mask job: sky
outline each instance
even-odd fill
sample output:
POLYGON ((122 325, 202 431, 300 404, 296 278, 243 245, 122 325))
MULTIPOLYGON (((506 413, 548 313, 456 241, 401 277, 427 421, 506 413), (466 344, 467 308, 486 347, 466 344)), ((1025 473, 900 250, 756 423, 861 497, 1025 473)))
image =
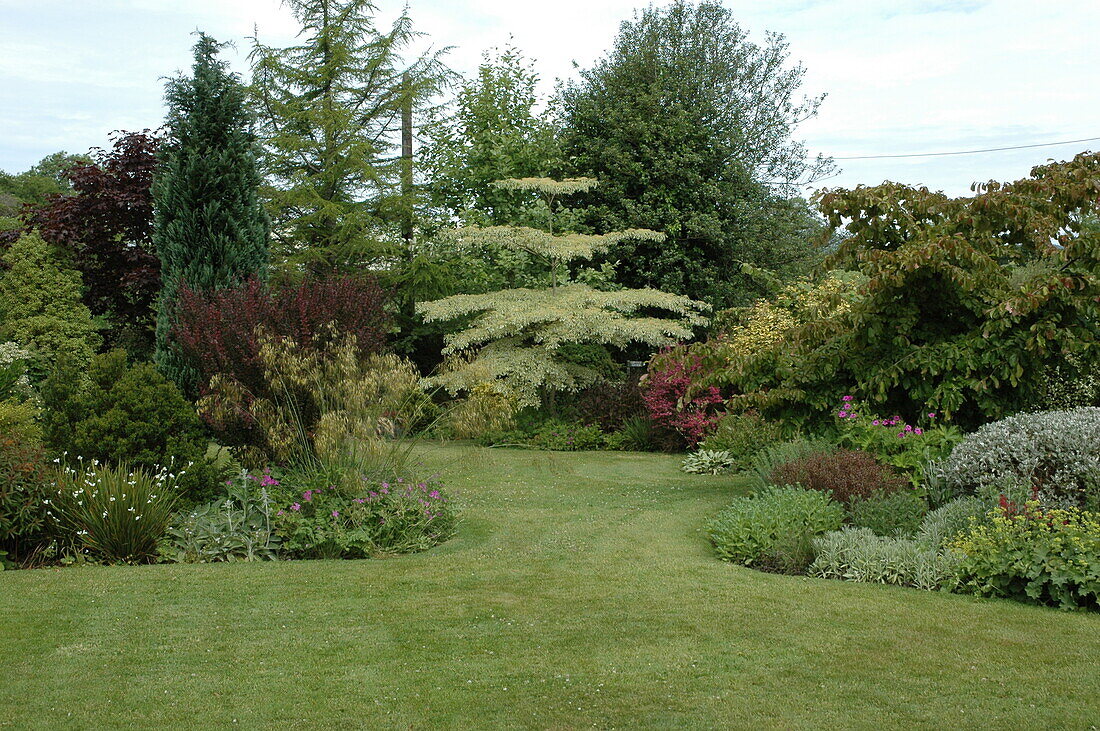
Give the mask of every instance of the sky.
MULTIPOLYGON (((789 44, 791 61, 805 66, 805 94, 827 94, 817 117, 802 124, 794 134, 811 152, 835 156, 841 173, 819 185, 847 187, 893 180, 965 196, 976 181, 1020 179, 1035 165, 1100 147, 1100 141, 982 154, 936 157, 848 160, 844 157, 949 152, 1100 138, 1100 94, 1095 93, 1100 57, 1100 1, 1084 0, 724 0, 736 19, 758 43, 771 31, 783 34, 789 44)), ((0 169, 18 173, 54 151, 83 152, 107 144, 109 132, 159 127, 164 115, 163 80, 189 68, 197 29, 236 46, 223 53, 237 71, 246 72, 251 35, 270 45, 289 44, 298 29, 289 11, 277 0, 0 0, 0 169)), ((619 26, 647 0, 409 0, 410 16, 429 44, 449 48, 449 63, 457 72, 472 74, 484 50, 512 43, 535 61, 548 93, 557 78, 568 78, 603 56, 619 26)), ((404 2, 377 0, 381 19, 393 19, 404 2)))

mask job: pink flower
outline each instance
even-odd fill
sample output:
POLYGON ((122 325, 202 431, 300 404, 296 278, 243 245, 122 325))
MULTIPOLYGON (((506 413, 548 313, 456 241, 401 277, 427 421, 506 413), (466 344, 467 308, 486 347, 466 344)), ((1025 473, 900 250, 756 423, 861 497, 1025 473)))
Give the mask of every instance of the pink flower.
POLYGON ((313 490, 306 490, 302 495, 302 499, 307 502, 311 502, 313 494, 313 490))
POLYGON ((930 413, 928 415, 929 418, 934 418, 936 417, 936 413, 934 412, 930 413))
POLYGON ((849 402, 853 400, 853 397, 850 395, 847 395, 843 396, 842 400, 846 402, 849 402))
POLYGON ((281 516, 285 514, 286 513, 282 510, 280 510, 277 512, 277 516, 281 516))
POLYGON ((290 506, 291 510, 295 511, 299 511, 301 510, 301 506, 299 503, 295 503, 290 506))
POLYGON ((843 411, 838 412, 838 416, 841 418, 846 418, 848 414, 846 413, 848 412, 841 410, 843 411))
POLYGON ((434 490, 429 493, 429 497, 433 499, 437 499, 440 497, 440 493, 438 490, 434 490))
POLYGON ((924 431, 920 428, 916 428, 914 431, 914 434, 919 435, 921 435, 923 432, 924 431))
POLYGON ((388 482, 382 482, 381 485, 382 488, 387 489, 388 489, 390 485, 389 484, 388 482))
POLYGON ((339 516, 339 512, 337 510, 333 510, 332 513, 332 517, 337 517, 339 516))
POLYGON ((875 426, 879 426, 880 424, 880 420, 876 419, 871 423, 875 426))
POLYGON ((910 425, 906 425, 904 429, 906 432, 910 432, 913 431, 913 427, 910 425))
POLYGON ((366 499, 361 498, 357 498, 353 501, 359 504, 362 504, 368 501, 364 500, 366 499))

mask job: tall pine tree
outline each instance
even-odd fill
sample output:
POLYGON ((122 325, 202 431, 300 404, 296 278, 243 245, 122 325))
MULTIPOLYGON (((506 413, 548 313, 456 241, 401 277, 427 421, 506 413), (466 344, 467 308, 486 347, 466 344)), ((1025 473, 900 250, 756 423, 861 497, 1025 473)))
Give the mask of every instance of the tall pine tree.
POLYGON ((369 0, 286 0, 302 27, 300 44, 285 48, 268 47, 254 39, 252 92, 264 149, 265 197, 274 222, 275 253, 290 273, 352 271, 402 252, 402 232, 410 218, 413 203, 407 186, 402 186, 402 173, 407 171, 398 145, 404 113, 422 110, 450 76, 440 62, 440 52, 429 51, 407 62, 403 55, 419 35, 404 12, 386 31, 376 27, 376 5, 369 0))
POLYGON ((161 149, 161 166, 153 186, 155 206, 154 242, 162 267, 162 288, 158 305, 156 361, 161 370, 186 390, 194 389, 193 377, 171 346, 170 337, 177 294, 182 284, 196 290, 211 290, 229 286, 254 276, 267 276, 269 223, 257 191, 261 182, 256 162, 256 143, 251 128, 245 93, 238 79, 217 56, 220 44, 202 33, 194 51, 193 76, 176 78, 167 83, 168 139, 161 149))

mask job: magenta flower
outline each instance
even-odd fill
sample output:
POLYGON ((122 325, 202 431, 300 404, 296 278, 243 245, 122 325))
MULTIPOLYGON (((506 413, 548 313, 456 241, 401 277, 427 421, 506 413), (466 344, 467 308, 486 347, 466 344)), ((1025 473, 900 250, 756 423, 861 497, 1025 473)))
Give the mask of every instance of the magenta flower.
POLYGON ((930 413, 928 415, 929 418, 934 418, 936 417, 936 413, 934 412, 930 413))
POLYGON ((313 490, 306 490, 302 495, 302 499, 307 502, 311 502, 313 494, 313 490))
POLYGON ((920 428, 916 428, 914 431, 914 434, 919 435, 921 435, 923 432, 924 431, 920 428))
POLYGON ((429 497, 433 499, 437 499, 440 497, 440 493, 438 490, 434 490, 429 493, 429 497))
POLYGON ((337 517, 339 516, 339 512, 337 510, 333 510, 332 513, 332 517, 337 517))
POLYGON ((295 503, 290 506, 291 510, 295 511, 299 511, 301 510, 301 506, 299 503, 295 503))
POLYGON ((912 426, 907 424, 904 429, 907 432, 909 432, 913 431, 913 427, 912 426))
POLYGON ((382 481, 381 486, 384 489, 388 489, 390 485, 389 484, 388 482, 383 482, 382 481))
POLYGON ((842 410, 843 411, 838 412, 838 416, 841 418, 846 418, 847 416, 847 412, 842 410))
POLYGON ((880 424, 880 420, 876 419, 871 423, 875 426, 879 426, 880 424))
POLYGON ((355 501, 354 502, 361 504, 368 502, 364 499, 362 498, 357 498, 353 500, 355 501))
POLYGON ((843 396, 842 400, 846 402, 849 402, 853 400, 853 397, 850 395, 847 395, 843 396))

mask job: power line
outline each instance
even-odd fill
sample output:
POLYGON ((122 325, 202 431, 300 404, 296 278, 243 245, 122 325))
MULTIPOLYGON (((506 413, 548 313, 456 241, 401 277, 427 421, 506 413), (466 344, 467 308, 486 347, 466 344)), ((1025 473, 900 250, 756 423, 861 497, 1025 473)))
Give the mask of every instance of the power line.
POLYGON ((1100 137, 1079 139, 1059 142, 1032 144, 974 150, 947 152, 900 154, 870 155, 832 157, 833 160, 854 160, 908 158, 931 157, 975 154, 1023 149, 1046 147, 1080 143, 1100 140, 1100 137))

